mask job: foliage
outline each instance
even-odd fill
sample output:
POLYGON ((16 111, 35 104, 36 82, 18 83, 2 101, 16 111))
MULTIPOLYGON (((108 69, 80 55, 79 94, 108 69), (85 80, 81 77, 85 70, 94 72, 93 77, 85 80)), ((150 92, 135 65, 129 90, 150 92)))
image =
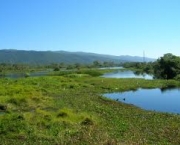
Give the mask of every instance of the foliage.
POLYGON ((87 70, 80 70, 76 72, 79 74, 85 74, 95 77, 103 75, 100 71, 91 69, 92 70, 88 69, 85 69, 87 70))
POLYGON ((180 74, 179 74, 174 78, 179 81, 180 81, 180 74))
POLYGON ((144 73, 153 74, 155 78, 160 79, 178 79, 178 75, 180 74, 180 57, 174 55, 170 53, 166 54, 162 57, 157 60, 158 61, 145 63, 139 62, 128 62, 123 64, 123 68, 124 67, 128 69, 132 69, 131 70, 135 71, 135 73, 144 73))
POLYGON ((134 73, 142 73, 153 74, 153 69, 154 63, 152 62, 145 63, 139 62, 126 62, 128 63, 124 63, 123 66, 124 68, 133 70, 134 71, 136 72, 134 73))
POLYGON ((168 79, 174 79, 179 73, 180 75, 180 57, 175 56, 175 55, 169 53, 167 54, 166 54, 162 57, 157 60, 154 67, 154 71, 155 75, 157 78, 168 79))

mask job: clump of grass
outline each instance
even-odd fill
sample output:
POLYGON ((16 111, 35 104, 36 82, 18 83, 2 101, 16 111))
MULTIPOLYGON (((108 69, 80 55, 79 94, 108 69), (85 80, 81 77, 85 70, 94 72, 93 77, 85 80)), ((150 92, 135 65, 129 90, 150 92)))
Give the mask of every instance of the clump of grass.
POLYGON ((81 115, 75 112, 71 109, 67 108, 62 108, 64 109, 60 109, 57 114, 57 118, 60 118, 67 121, 74 122, 79 122, 80 118, 81 120, 81 115))
POLYGON ((64 108, 62 109, 60 109, 57 114, 57 118, 62 119, 60 120, 65 121, 73 123, 80 123, 82 125, 93 125, 96 123, 92 120, 92 116, 91 119, 88 114, 83 112, 78 112, 71 110, 73 109, 64 108))
POLYGON ((87 74, 78 73, 80 74, 73 73, 75 74, 70 74, 66 76, 72 78, 87 77, 91 77, 89 76, 91 75, 87 74))
POLYGON ((68 116, 67 112, 61 111, 57 114, 57 117, 63 117, 63 118, 68 116))
POLYGON ((93 69, 89 70, 90 69, 81 69, 83 70, 78 70, 64 71, 60 71, 51 73, 50 75, 55 76, 65 76, 74 78, 75 76, 75 78, 78 77, 85 77, 90 76, 95 77, 103 75, 103 73, 101 71, 93 69))
POLYGON ((93 77, 97 77, 102 75, 104 74, 97 70, 81 70, 76 72, 79 74, 86 74, 93 77))
POLYGON ((14 114, 8 114, 3 116, 3 118, 1 118, 0 129, 0 135, 4 135, 14 133, 12 134, 16 133, 20 133, 23 129, 25 132, 28 131, 27 128, 26 123, 24 119, 24 116, 22 114, 18 114, 12 113, 14 114))
POLYGON ((94 124, 93 120, 87 117, 80 123, 83 125, 93 125, 94 124))
POLYGON ((16 96, 18 97, 13 97, 8 100, 8 104, 9 103, 19 106, 20 105, 25 105, 27 102, 26 98, 21 96, 16 96))

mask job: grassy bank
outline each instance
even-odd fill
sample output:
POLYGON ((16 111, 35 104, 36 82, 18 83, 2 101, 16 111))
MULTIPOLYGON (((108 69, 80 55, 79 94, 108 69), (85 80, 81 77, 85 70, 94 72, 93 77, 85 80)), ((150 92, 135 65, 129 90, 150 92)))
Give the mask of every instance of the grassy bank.
POLYGON ((157 80, 129 79, 113 79, 97 77, 94 77, 90 74, 98 74, 96 73, 91 73, 84 75, 78 73, 77 75, 71 74, 60 76, 52 76, 16 79, 0 79, 0 144, 6 145, 7 144, 38 144, 54 144, 58 145, 63 144, 111 144, 180 144, 180 116, 166 113, 158 113, 143 110, 132 105, 129 105, 113 101, 103 97, 101 94, 108 92, 117 92, 129 90, 135 90, 140 87, 145 88, 176 86, 180 86, 179 82, 171 80, 167 81, 157 80))

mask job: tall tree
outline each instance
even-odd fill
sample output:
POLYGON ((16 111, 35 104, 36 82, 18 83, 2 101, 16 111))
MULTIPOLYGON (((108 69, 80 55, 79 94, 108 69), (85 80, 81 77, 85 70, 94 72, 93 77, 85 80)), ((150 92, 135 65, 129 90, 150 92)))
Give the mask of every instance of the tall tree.
POLYGON ((156 78, 169 79, 174 79, 179 73, 180 75, 180 57, 174 55, 170 53, 165 54, 163 57, 162 57, 157 60, 155 64, 154 69, 155 76, 156 78))

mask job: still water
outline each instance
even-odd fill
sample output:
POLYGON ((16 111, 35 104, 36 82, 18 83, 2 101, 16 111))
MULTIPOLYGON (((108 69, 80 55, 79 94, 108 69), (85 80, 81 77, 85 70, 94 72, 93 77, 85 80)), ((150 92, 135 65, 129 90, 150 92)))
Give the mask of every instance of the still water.
POLYGON ((101 69, 125 69, 122 67, 101 67, 103 68, 98 68, 101 69))
POLYGON ((146 74, 136 74, 132 71, 128 71, 130 70, 126 71, 116 71, 111 73, 107 73, 102 76, 102 77, 109 78, 142 78, 152 80, 153 78, 153 76, 146 74))
POLYGON ((114 93, 104 94, 104 96, 109 98, 123 102, 128 104, 132 104, 139 107, 143 109, 156 111, 161 112, 176 113, 180 114, 180 88, 168 89, 161 89, 157 88, 155 89, 139 89, 136 91, 129 91, 121 93, 114 93))

